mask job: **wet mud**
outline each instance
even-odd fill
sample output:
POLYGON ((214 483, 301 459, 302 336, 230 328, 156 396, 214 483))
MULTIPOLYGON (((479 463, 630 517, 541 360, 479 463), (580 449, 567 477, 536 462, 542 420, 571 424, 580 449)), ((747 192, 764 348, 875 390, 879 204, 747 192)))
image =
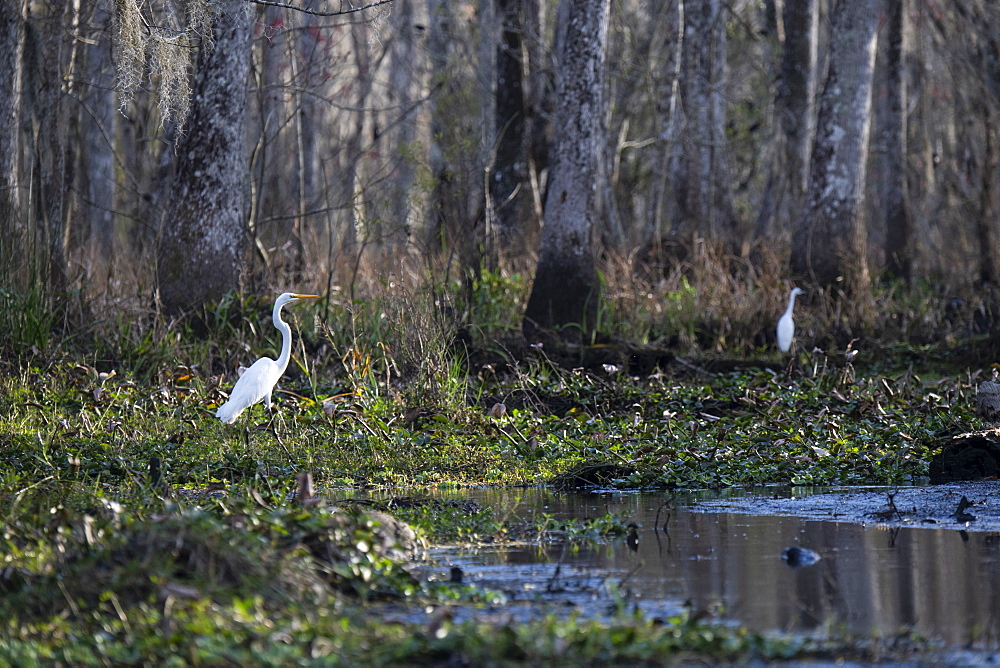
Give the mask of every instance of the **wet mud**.
POLYGON ((796 517, 815 520, 912 527, 951 529, 980 532, 1000 532, 1000 481, 994 481, 960 482, 932 486, 892 488, 856 488, 803 495, 797 495, 792 491, 782 490, 770 495, 760 494, 702 501, 691 508, 692 512, 723 512, 796 517))

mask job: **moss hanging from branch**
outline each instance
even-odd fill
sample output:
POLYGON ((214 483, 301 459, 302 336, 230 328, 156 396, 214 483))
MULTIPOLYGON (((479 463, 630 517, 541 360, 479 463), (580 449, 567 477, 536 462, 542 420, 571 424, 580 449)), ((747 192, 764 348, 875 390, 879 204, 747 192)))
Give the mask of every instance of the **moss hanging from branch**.
POLYGON ((185 4, 185 17, 180 17, 174 7, 168 3, 163 6, 157 16, 144 16, 138 0, 115 0, 114 23, 114 56, 117 68, 116 89, 122 114, 147 75, 154 88, 158 91, 158 107, 161 128, 170 120, 183 129, 188 113, 191 93, 190 76, 198 48, 213 48, 212 27, 218 13, 218 4, 207 0, 191 0, 185 4))

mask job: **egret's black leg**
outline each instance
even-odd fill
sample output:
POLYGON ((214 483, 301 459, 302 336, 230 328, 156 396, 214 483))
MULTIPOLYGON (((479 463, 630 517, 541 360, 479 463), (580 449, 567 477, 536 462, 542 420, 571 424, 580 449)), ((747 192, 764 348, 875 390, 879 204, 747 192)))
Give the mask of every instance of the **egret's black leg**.
POLYGON ((172 493, 171 487, 163 477, 162 468, 162 459, 158 456, 151 456, 149 459, 149 486, 155 493, 161 497, 169 497, 172 493))
POLYGON ((280 436, 279 432, 274 423, 276 419, 283 424, 280 413, 275 414, 269 402, 267 405, 267 409, 269 413, 269 418, 266 424, 266 429, 271 432, 277 442, 285 452, 289 459, 290 463, 295 463, 290 452, 280 436))

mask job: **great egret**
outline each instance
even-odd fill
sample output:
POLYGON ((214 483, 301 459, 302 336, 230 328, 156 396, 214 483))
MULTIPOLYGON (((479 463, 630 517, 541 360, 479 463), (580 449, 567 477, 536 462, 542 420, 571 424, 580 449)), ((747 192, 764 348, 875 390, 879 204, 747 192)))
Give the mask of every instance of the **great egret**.
POLYGON ((783 352, 789 352, 794 334, 794 324, 792 314, 795 301, 795 297, 799 294, 804 294, 804 291, 796 287, 791 290, 788 305, 786 310, 779 320, 777 327, 777 338, 779 349, 783 352))
POLYGON ((319 299, 317 295, 298 294, 285 292, 275 300, 272 318, 274 326, 282 333, 282 345, 281 352, 277 360, 266 357, 260 358, 243 373, 230 393, 229 400, 217 409, 216 416, 223 422, 229 424, 234 423, 242 411, 251 406, 262 401, 270 412, 271 406, 271 394, 274 387, 286 369, 290 358, 292 337, 290 327, 281 318, 281 311, 285 304, 292 303, 305 299, 319 299))

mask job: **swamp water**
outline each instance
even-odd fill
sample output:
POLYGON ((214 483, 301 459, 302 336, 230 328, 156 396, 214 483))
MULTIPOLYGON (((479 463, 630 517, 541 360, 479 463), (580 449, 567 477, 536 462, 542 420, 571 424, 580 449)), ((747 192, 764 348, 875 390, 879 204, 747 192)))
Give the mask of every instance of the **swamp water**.
MULTIPOLYGON (((638 544, 623 537, 575 546, 559 541, 436 548, 415 569, 424 577, 447 580, 452 566, 462 569, 464 581, 505 593, 509 604, 493 610, 470 609, 456 614, 523 621, 542 614, 575 612, 586 617, 601 617, 619 609, 640 608, 651 617, 676 615, 688 606, 695 611, 720 611, 722 618, 755 630, 809 633, 831 625, 866 635, 890 636, 911 630, 955 647, 972 642, 994 647, 1000 638, 1000 533, 935 528, 887 527, 876 524, 730 512, 697 502, 721 499, 718 493, 675 495, 672 508, 662 507, 669 494, 561 493, 545 488, 521 489, 466 489, 435 494, 444 499, 475 499, 502 518, 528 520, 543 513, 558 519, 584 519, 615 513, 638 525, 638 544), (821 557, 815 564, 795 568, 781 558, 784 547, 809 548, 821 557)), ((729 491, 723 495, 732 500, 747 492, 729 491)))

